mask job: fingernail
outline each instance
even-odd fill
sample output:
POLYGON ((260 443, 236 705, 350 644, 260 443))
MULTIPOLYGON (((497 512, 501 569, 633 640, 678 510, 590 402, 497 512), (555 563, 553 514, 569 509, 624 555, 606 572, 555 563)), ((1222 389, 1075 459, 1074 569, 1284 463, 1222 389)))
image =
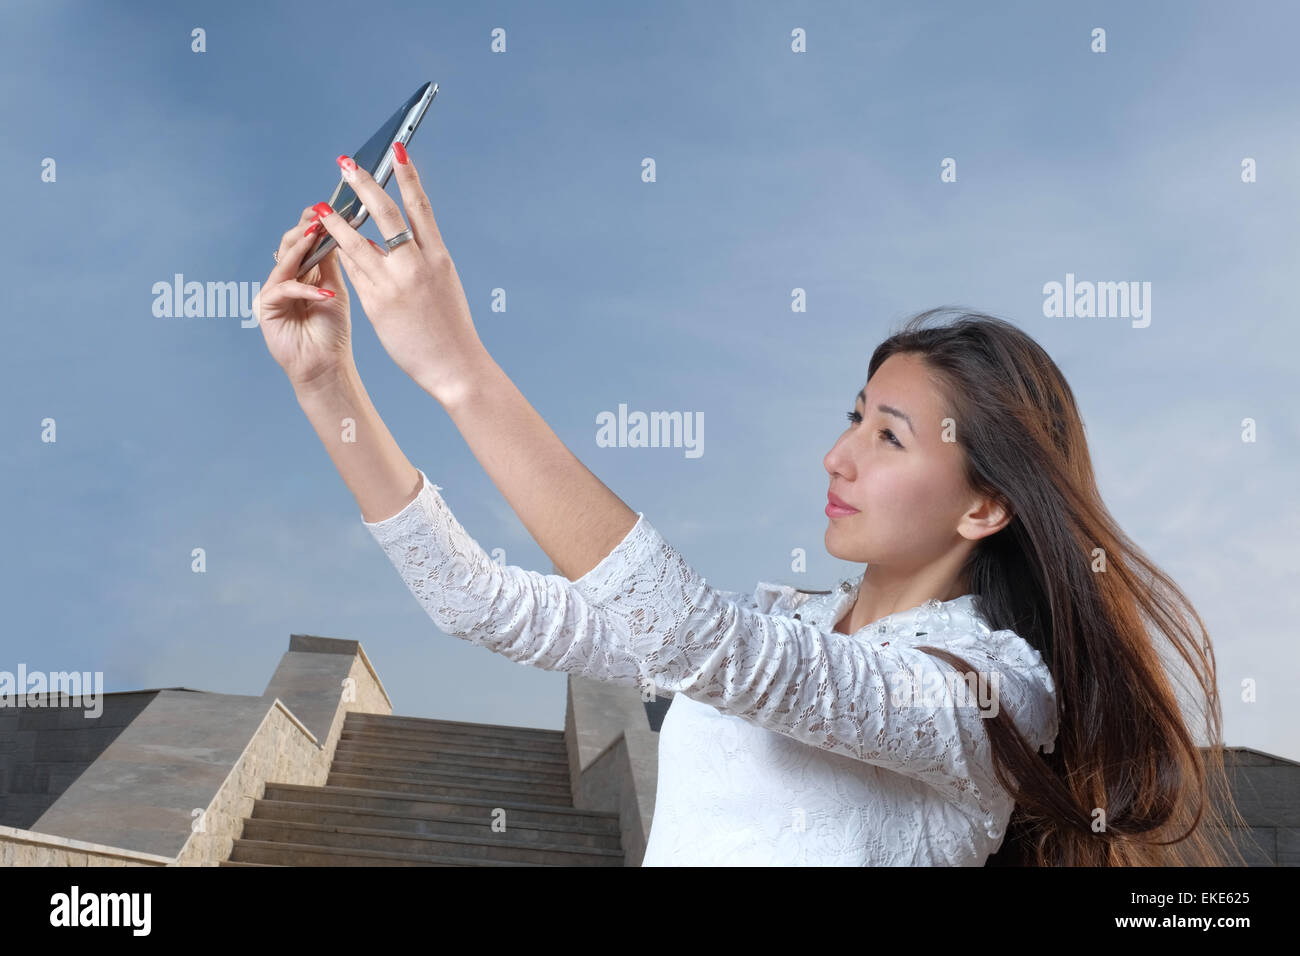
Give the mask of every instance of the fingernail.
POLYGON ((397 162, 404 165, 408 164, 409 158, 406 150, 403 144, 399 142, 394 142, 392 148, 397 162))
POLYGON ((352 182, 357 166, 351 158, 345 154, 339 156, 337 161, 342 171, 342 175, 346 181, 352 182))
POLYGON ((316 220, 313 220, 313 224, 304 232, 304 236, 312 234, 320 228, 320 222, 316 220))
POLYGON ((333 213, 334 211, 328 202, 322 202, 317 203, 312 207, 318 216, 322 217, 333 213))
POLYGON ((334 297, 335 293, 327 289, 322 288, 318 288, 317 291, 320 294, 326 297, 334 297))

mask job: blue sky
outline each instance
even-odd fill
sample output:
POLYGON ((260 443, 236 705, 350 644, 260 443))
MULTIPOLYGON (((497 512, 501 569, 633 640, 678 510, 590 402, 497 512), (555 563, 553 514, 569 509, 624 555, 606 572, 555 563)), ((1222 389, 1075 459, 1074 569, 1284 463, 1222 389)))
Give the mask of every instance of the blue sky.
MULTIPOLYGON (((361 640, 401 714, 562 728, 565 675, 525 668, 436 631, 377 546, 257 330, 234 318, 155 318, 152 286, 162 280, 263 282, 281 233, 337 183, 336 161, 427 78, 441 88, 412 146, 484 343, 569 447, 718 587, 747 590, 759 579, 819 587, 854 568, 824 552, 825 455, 842 429, 873 349, 909 313, 948 303, 991 312, 1020 323, 1062 366, 1081 405, 1102 495, 1121 525, 1187 591, 1216 643, 1228 741, 1300 760, 1297 535, 1296 269, 1300 82, 1291 48, 1300 17, 1291 5, 1186 3, 1008 4, 761 3, 221 4, 19 2, 0 11, 5 134, 0 144, 12 202, 0 262, 9 309, 0 381, 3 494, 10 507, 0 580, 9 622, 0 669, 104 671, 107 691, 181 685, 228 693, 260 694, 294 631, 361 640), (1043 316, 1043 284, 1077 279, 1152 283, 1151 322, 1043 316), (704 449, 597 447, 596 415, 619 408, 704 414, 704 449), (508 312, 490 311, 491 289, 507 289, 508 312), (1092 28, 1106 28, 1107 53, 1090 52, 1092 28), (807 549, 807 573, 790 571, 791 549, 807 549), (944 157, 957 159, 957 182, 939 182, 944 157), (192 548, 206 549, 207 573, 190 572, 192 548), (807 312, 791 312, 791 289, 807 290, 807 312), (1242 158, 1256 160, 1258 182, 1241 182, 1242 158), (205 28, 207 52, 190 52, 193 27, 205 28), (1240 441, 1245 417, 1258 421, 1256 443, 1240 441), (793 29, 806 30, 807 53, 791 52, 793 29), (645 156, 656 160, 657 182, 640 180, 645 156), (57 443, 40 441, 45 418, 57 422, 57 443), (493 29, 506 30, 506 53, 490 50, 493 29), (1244 679, 1257 682, 1257 701, 1239 699, 1244 679), (56 160, 56 182, 40 180, 45 159, 56 160)), ((389 361, 354 298, 355 356, 368 391, 408 457, 429 474, 478 542, 524 568, 552 569, 439 407, 389 361)))

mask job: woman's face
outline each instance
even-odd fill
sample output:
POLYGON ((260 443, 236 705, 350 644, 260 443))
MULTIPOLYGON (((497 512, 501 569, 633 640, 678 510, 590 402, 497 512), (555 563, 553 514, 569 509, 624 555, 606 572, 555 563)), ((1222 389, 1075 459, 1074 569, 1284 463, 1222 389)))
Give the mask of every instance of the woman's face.
POLYGON ((955 437, 960 421, 945 428, 946 411, 921 358, 913 354, 894 354, 882 363, 853 407, 858 414, 823 460, 830 478, 828 490, 857 512, 830 518, 825 540, 828 552, 843 560, 887 566, 901 573, 914 573, 964 542, 957 530, 962 518, 978 501, 964 480, 965 457, 955 437), (945 432, 955 438, 945 442, 945 432))

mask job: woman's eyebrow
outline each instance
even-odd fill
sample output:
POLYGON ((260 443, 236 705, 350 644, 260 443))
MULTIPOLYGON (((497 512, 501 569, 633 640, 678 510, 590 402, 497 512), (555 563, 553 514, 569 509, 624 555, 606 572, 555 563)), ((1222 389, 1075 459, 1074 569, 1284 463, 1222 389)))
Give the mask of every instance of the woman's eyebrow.
MULTIPOLYGON (((884 413, 892 415, 905 421, 915 438, 916 434, 912 421, 909 416, 904 412, 891 406, 882 404, 878 406, 878 410, 884 413)), ((858 391, 857 400, 865 403, 865 389, 858 391)))

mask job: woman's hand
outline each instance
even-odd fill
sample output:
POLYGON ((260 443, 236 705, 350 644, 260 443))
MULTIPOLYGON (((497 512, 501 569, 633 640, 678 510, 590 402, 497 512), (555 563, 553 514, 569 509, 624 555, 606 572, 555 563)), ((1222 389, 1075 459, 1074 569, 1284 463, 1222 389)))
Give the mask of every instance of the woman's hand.
MULTIPOLYGON (((383 346, 398 366, 436 399, 444 403, 458 393, 470 374, 470 361, 486 353, 473 324, 465 294, 413 164, 402 145, 394 143, 395 173, 414 238, 390 250, 362 237, 337 213, 326 214, 320 221, 337 242, 342 263, 383 346)), ((371 176, 345 155, 337 159, 344 177, 366 207, 385 240, 408 229, 401 210, 371 176)))
POLYGON ((303 211, 300 222, 282 236, 276 264, 254 300, 253 309, 272 357, 283 369, 296 389, 308 387, 352 363, 348 296, 335 250, 305 274, 300 282, 294 278, 308 250, 314 247, 321 232, 318 224, 319 209, 329 207, 323 203, 303 211))

